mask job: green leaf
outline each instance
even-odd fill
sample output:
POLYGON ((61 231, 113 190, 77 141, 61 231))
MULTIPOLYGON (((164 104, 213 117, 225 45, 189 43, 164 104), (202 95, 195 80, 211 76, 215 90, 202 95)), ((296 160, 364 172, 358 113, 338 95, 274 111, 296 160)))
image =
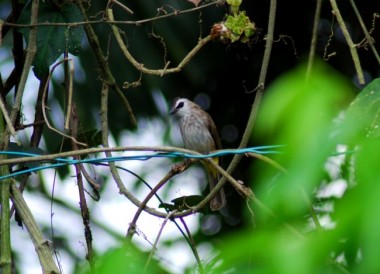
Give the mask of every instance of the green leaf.
MULTIPOLYGON (((83 27, 81 26, 72 27, 62 26, 41 26, 37 28, 37 52, 33 62, 35 76, 40 79, 43 75, 47 75, 49 72, 49 68, 64 52, 68 52, 74 55, 78 55, 80 49, 83 36, 83 27)), ((74 5, 67 5, 61 8, 58 8, 49 1, 41 1, 39 5, 38 18, 38 23, 71 23, 84 21, 82 15, 79 9, 74 5)), ((22 12, 18 23, 23 24, 29 24, 31 16, 31 5, 28 5, 22 12)), ((29 34, 30 28, 21 28, 19 31, 21 32, 28 43, 29 34)))
POLYGON ((356 137, 376 138, 380 137, 380 78, 377 78, 367 85, 357 96, 346 111, 345 125, 347 130, 352 133, 349 135, 352 137, 353 133, 355 138, 356 137))
MULTIPOLYGON (((256 204, 255 216, 257 225, 253 234, 251 228, 240 234, 236 233, 225 239, 220 255, 220 263, 214 273, 223 273, 233 269, 234 273, 271 273, 275 274, 306 273, 310 274, 327 273, 378 273, 380 250, 377 246, 380 238, 378 211, 380 202, 379 195, 379 164, 380 158, 378 142, 368 149, 357 161, 362 164, 358 177, 365 183, 342 197, 337 212, 336 222, 330 222, 335 226, 317 231, 306 222, 310 219, 310 209, 313 205, 311 201, 319 187, 325 172, 324 168, 326 161, 337 146, 333 133, 336 127, 336 119, 352 97, 352 85, 329 67, 317 63, 307 82, 305 78, 307 68, 302 66, 279 78, 268 87, 261 106, 254 135, 255 141, 264 140, 270 144, 283 144, 282 153, 271 157, 286 168, 286 172, 281 172, 264 163, 259 170, 256 166, 253 171, 255 195, 269 210, 265 210, 256 204), (347 265, 337 260, 337 256, 342 257, 342 243, 346 243, 348 237, 364 244, 359 256, 355 253, 355 258, 363 257, 363 268, 359 270, 358 265, 346 271, 347 265)), ((317 217, 322 221, 324 216, 320 213, 317 217)), ((331 207, 335 210, 336 202, 331 207)))
MULTIPOLYGON (((121 247, 113 248, 108 249, 105 253, 101 255, 96 257, 96 265, 95 267, 96 273, 108 274, 121 273, 168 273, 159 266, 158 261, 153 257, 149 265, 146 265, 149 254, 140 250, 131 243, 127 243, 129 244, 121 247)), ((94 273, 94 271, 89 268, 88 263, 75 272, 77 274, 85 274, 94 273)))
MULTIPOLYGON (((175 210, 181 211, 185 210, 190 209, 200 203, 204 198, 203 196, 197 195, 191 195, 187 196, 184 196, 174 199, 171 201, 173 204, 164 203, 160 203, 159 208, 164 208, 170 211, 175 210)), ((208 209, 206 208, 201 210, 200 212, 202 213, 206 213, 208 209)))
POLYGON ((284 144, 283 153, 273 156, 276 161, 286 169, 287 173, 275 177, 271 184, 266 183, 273 175, 273 169, 265 166, 260 175, 263 181, 262 188, 256 191, 258 195, 263 194, 263 202, 272 207, 275 212, 282 212, 285 217, 290 219, 301 214, 306 214, 308 210, 304 197, 311 194, 319 184, 324 175, 322 168, 326 160, 336 148, 336 140, 332 134, 338 126, 333 122, 339 115, 345 104, 352 96, 352 87, 334 71, 323 64, 317 63, 309 79, 305 81, 306 68, 302 66, 275 81, 268 89, 264 98, 257 123, 256 131, 252 136, 266 140, 272 144, 284 144), (270 191, 271 195, 266 195, 270 191))
POLYGON ((255 25, 251 22, 249 18, 245 13, 244 11, 242 12, 237 13, 239 14, 230 15, 228 16, 226 22, 224 23, 225 27, 231 31, 231 42, 235 42, 239 40, 244 43, 245 42, 247 42, 249 37, 253 35, 255 32, 255 25))

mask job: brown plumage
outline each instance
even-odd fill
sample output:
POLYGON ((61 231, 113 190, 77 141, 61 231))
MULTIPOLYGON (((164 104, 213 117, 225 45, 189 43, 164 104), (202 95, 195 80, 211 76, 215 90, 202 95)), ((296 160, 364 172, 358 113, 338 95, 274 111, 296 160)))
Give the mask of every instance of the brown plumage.
MULTIPOLYGON (((217 129, 211 117, 208 113, 201 109, 201 107, 189 100, 184 98, 177 98, 174 103, 172 110, 170 111, 170 115, 174 115, 178 120, 185 147, 203 154, 206 154, 215 150, 221 149, 221 144, 217 129)), ((225 206, 226 201, 223 187, 210 202, 210 208, 214 211, 218 210, 225 206)), ((219 180, 220 176, 216 169, 211 166, 211 165, 204 162, 205 167, 207 172, 210 190, 214 188, 219 180)), ((214 156, 213 161, 219 164, 219 158, 214 156)))

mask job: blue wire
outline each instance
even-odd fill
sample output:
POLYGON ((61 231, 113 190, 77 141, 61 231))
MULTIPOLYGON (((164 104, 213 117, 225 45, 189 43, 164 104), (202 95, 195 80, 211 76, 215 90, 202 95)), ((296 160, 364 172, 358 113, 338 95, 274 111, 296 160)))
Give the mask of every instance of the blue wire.
MULTIPOLYGON (((93 158, 77 160, 74 160, 62 158, 55 158, 54 161, 59 162, 45 166, 39 166, 23 170, 17 171, 7 175, 0 176, 0 180, 31 172, 35 172, 46 169, 62 167, 63 166, 78 164, 90 163, 94 164, 106 162, 116 162, 121 161, 136 160, 145 161, 154 158, 194 158, 198 159, 223 156, 234 154, 256 153, 259 154, 276 154, 281 152, 274 150, 270 150, 268 149, 280 148, 284 145, 275 145, 271 146, 263 146, 239 149, 231 149, 212 153, 203 155, 196 155, 187 153, 177 152, 163 152, 146 155, 119 156, 99 158, 93 158)), ((9 155, 21 157, 31 157, 42 156, 41 154, 37 154, 17 151, 0 151, 0 155, 9 155)))

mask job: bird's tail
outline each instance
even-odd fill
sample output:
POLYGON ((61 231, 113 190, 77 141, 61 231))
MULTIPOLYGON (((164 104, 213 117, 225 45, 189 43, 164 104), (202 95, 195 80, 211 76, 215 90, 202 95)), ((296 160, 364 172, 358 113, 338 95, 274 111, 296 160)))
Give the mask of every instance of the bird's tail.
MULTIPOLYGON (((223 188, 221 188, 219 192, 214 196, 210 202, 210 210, 215 211, 219 210, 225 206, 226 202, 225 194, 223 188)), ((215 168, 209 164, 207 165, 206 166, 207 173, 208 175, 208 179, 210 187, 210 191, 214 190, 213 189, 217 184, 220 178, 219 174, 215 168)), ((215 158, 212 159, 217 163, 219 162, 219 159, 215 157, 215 158)))

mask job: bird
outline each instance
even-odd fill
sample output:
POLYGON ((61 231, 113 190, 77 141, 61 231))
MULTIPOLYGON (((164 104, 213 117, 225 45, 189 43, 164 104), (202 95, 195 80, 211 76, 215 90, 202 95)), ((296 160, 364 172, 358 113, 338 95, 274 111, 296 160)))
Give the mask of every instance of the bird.
MULTIPOLYGON (((217 129, 211 116, 198 105, 187 98, 178 98, 180 97, 174 99, 173 106, 169 113, 171 115, 176 119, 179 125, 185 148, 196 151, 203 154, 207 154, 213 151, 221 149, 221 143, 217 129)), ((207 175, 210 188, 210 192, 215 187, 219 180, 220 175, 216 169, 208 162, 204 161, 203 163, 206 170, 207 175)), ((210 202, 210 209, 213 211, 217 211, 224 207, 226 203, 225 193, 222 187, 219 192, 214 196, 210 202)), ((212 160, 219 165, 219 157, 213 157, 212 160)))

